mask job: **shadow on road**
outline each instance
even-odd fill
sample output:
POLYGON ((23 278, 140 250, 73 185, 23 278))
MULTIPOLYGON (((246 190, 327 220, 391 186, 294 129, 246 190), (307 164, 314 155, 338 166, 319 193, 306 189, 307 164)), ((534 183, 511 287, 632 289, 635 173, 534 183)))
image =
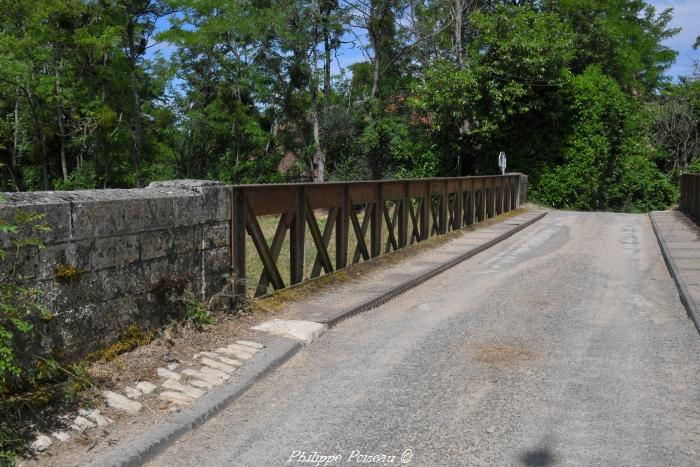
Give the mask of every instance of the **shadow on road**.
POLYGON ((548 466, 554 463, 555 459, 552 453, 546 448, 542 449, 538 449, 532 450, 527 451, 520 456, 520 462, 525 465, 533 467, 538 466, 548 466))

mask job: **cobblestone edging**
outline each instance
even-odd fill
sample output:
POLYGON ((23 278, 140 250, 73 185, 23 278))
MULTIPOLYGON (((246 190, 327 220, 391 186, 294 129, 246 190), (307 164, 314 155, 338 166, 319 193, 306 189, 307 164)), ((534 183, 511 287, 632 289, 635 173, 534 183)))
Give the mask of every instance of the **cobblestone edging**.
MULTIPOLYGON (((113 409, 126 415, 135 415, 142 411, 143 405, 139 399, 152 393, 157 393, 160 400, 168 404, 171 412, 179 411, 181 407, 187 406, 204 395, 210 390, 219 386, 229 380, 233 373, 241 367, 265 346, 256 342, 240 340, 227 346, 195 354, 189 362, 179 364, 175 363, 157 369, 158 381, 138 381, 117 390, 104 390, 101 394, 106 404, 113 409)), ((37 433, 36 439, 30 444, 30 449, 36 453, 48 450, 54 443, 67 442, 71 437, 71 431, 89 436, 92 429, 104 427, 113 424, 112 420, 106 417, 97 409, 82 410, 73 418, 66 419, 67 430, 62 430, 50 433, 37 433)))

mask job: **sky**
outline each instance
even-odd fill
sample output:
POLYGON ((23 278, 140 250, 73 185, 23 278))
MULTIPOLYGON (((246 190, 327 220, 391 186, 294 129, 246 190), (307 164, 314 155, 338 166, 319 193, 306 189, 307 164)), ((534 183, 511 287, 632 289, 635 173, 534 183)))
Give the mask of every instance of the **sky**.
POLYGON ((646 0, 657 7, 658 12, 662 11, 667 8, 673 8, 673 19, 671 23, 671 27, 678 27, 682 28, 681 32, 674 37, 666 41, 665 44, 679 53, 676 62, 667 73, 674 78, 685 75, 691 75, 694 60, 700 60, 700 48, 695 52, 692 47, 698 35, 700 35, 700 0, 646 0))
MULTIPOLYGON (((672 78, 676 79, 681 76, 690 75, 693 70, 694 61, 700 60, 700 47, 696 52, 692 46, 700 33, 700 0, 647 0, 647 2, 655 6, 658 13, 668 8, 673 8, 673 19, 670 25, 672 27, 681 28, 681 32, 672 38, 665 41, 666 45, 678 52, 676 62, 667 72, 672 78)), ((362 50, 357 46, 353 47, 348 45, 341 48, 338 52, 332 68, 334 74, 338 73, 340 69, 365 59, 362 50)), ((152 56, 157 51, 168 57, 174 48, 168 44, 161 43, 154 46, 148 55, 152 56)), ((168 27, 168 18, 161 18, 156 27, 161 30, 168 27)))

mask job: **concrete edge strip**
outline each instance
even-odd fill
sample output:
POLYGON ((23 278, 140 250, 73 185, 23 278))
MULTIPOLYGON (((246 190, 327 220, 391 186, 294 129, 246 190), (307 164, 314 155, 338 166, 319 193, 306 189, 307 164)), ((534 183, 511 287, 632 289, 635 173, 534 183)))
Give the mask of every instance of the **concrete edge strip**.
POLYGON ((651 211, 648 215, 661 250, 663 258, 672 277, 677 287, 681 301, 685 307, 688 315, 694 324, 699 334, 700 332, 700 308, 693 298, 688 289, 672 256, 661 231, 651 211))
POLYGON ((322 322, 330 328, 334 326, 341 321, 355 315, 377 307, 421 284, 426 281, 466 260, 506 239, 541 219, 548 213, 545 211, 540 214, 487 242, 480 245, 429 270, 414 278, 400 284, 330 319, 322 322))
POLYGON ((160 453, 179 437, 208 420, 245 393, 252 385, 280 366, 293 356, 304 345, 292 339, 277 337, 269 341, 264 349, 259 352, 226 383, 208 392, 190 406, 174 416, 173 420, 144 433, 140 437, 129 444, 116 449, 105 456, 94 460, 87 465, 97 467, 142 465, 160 453), (235 378, 242 373, 242 378, 235 378))

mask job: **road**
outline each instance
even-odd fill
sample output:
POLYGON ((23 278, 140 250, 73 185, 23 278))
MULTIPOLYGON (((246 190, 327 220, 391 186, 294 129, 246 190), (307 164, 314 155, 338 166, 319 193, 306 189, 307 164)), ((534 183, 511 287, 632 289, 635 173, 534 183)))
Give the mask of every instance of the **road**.
POLYGON ((626 214, 554 212, 522 232, 379 308, 342 322, 250 390, 220 414, 189 433, 147 465, 223 466, 314 465, 312 455, 341 456, 340 462, 327 465, 351 465, 381 454, 396 464, 410 457, 410 465, 700 465, 700 337, 688 319, 662 258, 647 216, 626 214))

